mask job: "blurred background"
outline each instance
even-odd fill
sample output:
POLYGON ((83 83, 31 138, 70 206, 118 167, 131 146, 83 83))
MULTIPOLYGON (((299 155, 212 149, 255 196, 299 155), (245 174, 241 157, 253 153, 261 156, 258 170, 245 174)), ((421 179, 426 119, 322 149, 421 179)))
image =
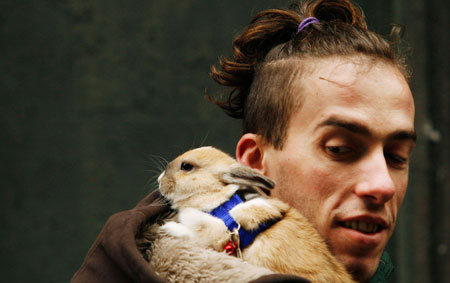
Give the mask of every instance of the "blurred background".
MULTIPOLYGON (((161 170, 161 157, 169 160, 188 149, 203 145, 214 145, 234 155, 234 147, 241 133, 240 122, 228 117, 204 98, 205 87, 210 93, 219 94, 225 92, 209 79, 209 68, 223 55, 229 55, 233 38, 257 12, 267 8, 285 7, 293 1, 258 0, 108 1, 21 1, 3 0, 0 4, 0 118, 1 244, 0 266, 3 282, 67 282, 80 266, 87 251, 109 216, 118 211, 129 209, 155 187, 155 178, 161 170)), ((419 138, 412 162, 409 190, 401 211, 397 229, 388 248, 397 268, 390 282, 450 282, 449 241, 450 237, 449 122, 450 95, 449 46, 450 1, 400 0, 359 0, 371 28, 386 35, 392 22, 407 26, 406 41, 411 49, 410 63, 415 71, 411 86, 416 100, 417 114, 416 126, 419 138)))

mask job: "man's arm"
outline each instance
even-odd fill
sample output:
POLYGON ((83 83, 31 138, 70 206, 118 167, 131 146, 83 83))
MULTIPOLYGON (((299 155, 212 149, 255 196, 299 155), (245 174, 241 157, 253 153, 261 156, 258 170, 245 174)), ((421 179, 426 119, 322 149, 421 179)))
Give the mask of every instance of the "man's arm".
POLYGON ((135 237, 138 232, 149 218, 150 221, 170 208, 161 201, 161 196, 157 190, 147 196, 137 204, 137 206, 130 210, 117 213, 111 216, 108 220, 92 246, 89 250, 80 268, 73 276, 71 282, 75 283, 84 282, 167 282, 156 274, 151 268, 149 264, 142 256, 137 247, 135 237))
MULTIPOLYGON (((160 276, 159 277, 139 251, 136 242, 136 235, 145 224, 154 220, 158 215, 169 210, 169 207, 160 200, 161 196, 157 190, 147 196, 132 209, 114 214, 108 220, 92 246, 89 250, 81 266, 72 278, 71 283, 90 282, 91 283, 102 282, 116 283, 123 282, 168 282, 160 276)), ((310 282, 302 278, 293 275, 275 274, 260 277, 252 283, 265 283, 272 282, 277 283, 300 282, 310 282)))

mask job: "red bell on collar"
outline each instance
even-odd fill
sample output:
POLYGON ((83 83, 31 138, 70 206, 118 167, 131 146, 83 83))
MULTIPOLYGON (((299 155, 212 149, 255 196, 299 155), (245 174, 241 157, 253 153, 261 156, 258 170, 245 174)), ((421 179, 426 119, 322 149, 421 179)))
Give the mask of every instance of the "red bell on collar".
POLYGON ((226 246, 225 244, 224 250, 227 254, 232 255, 235 253, 236 249, 236 243, 234 243, 231 241, 230 240, 226 246))

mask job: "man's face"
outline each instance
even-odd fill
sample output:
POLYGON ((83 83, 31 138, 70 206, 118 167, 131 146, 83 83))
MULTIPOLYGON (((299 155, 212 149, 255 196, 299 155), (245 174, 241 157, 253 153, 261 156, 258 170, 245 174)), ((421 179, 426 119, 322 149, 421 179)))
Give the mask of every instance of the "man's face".
POLYGON ((276 181, 276 186, 272 195, 292 205, 310 220, 328 244, 332 252, 354 275, 356 279, 363 281, 369 279, 375 272, 382 253, 394 229, 398 211, 405 194, 408 180, 408 159, 415 142, 414 127, 414 103, 409 87, 400 72, 394 67, 380 61, 372 62, 367 59, 344 60, 336 57, 314 61, 314 67, 293 85, 292 90, 304 96, 300 108, 291 116, 284 145, 280 151, 269 145, 263 145, 262 172, 276 181))

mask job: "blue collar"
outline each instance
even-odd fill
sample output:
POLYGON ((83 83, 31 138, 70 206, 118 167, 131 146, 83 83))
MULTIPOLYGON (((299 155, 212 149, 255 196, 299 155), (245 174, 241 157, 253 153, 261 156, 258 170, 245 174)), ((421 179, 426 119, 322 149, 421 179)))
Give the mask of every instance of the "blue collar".
MULTIPOLYGON (((244 202, 243 201, 240 196, 236 192, 230 199, 213 210, 208 213, 221 219, 225 224, 231 232, 235 229, 239 227, 239 225, 229 213, 229 211, 237 205, 244 202)), ((261 223, 258 229, 249 231, 242 228, 239 229, 240 249, 244 249, 252 243, 258 234, 270 227, 273 223, 267 224, 261 223)))

